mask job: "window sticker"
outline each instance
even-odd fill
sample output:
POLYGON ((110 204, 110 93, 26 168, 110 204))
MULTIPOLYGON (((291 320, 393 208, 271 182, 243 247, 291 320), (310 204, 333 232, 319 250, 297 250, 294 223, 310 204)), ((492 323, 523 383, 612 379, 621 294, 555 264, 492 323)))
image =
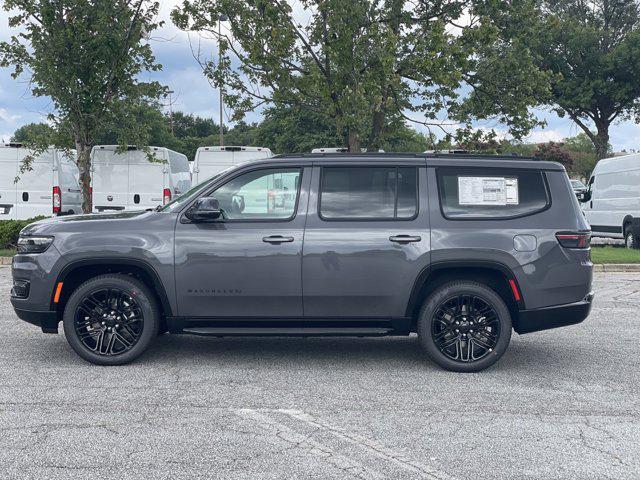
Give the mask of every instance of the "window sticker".
POLYGON ((519 204, 518 178, 492 177, 466 177, 460 176, 458 179, 458 199, 460 205, 493 205, 497 206, 514 205, 519 204))

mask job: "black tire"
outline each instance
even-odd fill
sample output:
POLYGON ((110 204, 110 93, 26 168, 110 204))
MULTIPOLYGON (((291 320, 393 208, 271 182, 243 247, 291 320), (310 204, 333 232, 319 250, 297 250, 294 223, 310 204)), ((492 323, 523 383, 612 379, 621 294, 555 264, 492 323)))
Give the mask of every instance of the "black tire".
POLYGON ((417 326, 420 341, 429 357, 438 365, 447 370, 458 372, 477 372, 485 369, 496 363, 506 351, 511 337, 512 323, 509 311, 505 303, 497 293, 484 284, 471 281, 454 281, 438 288, 425 300, 419 315, 417 326), (471 302, 472 307, 460 307, 459 299, 463 299, 463 304, 471 302), (475 350, 482 354, 475 358, 475 350), (487 312, 484 317, 479 312, 487 312), (445 348, 450 342, 455 342, 445 348))
POLYGON ((633 230, 631 224, 629 224, 625 226, 624 231, 624 235, 625 247, 630 249, 639 248, 636 246, 638 242, 634 241, 633 230))
POLYGON ((78 287, 69 298, 63 316, 63 326, 67 341, 77 354, 89 362, 99 365, 119 365, 129 363, 141 355, 158 335, 160 320, 160 311, 152 291, 142 282, 129 276, 120 274, 107 274, 92 278, 78 287), (110 353, 108 347, 102 354, 105 338, 109 338, 107 347, 111 346, 110 353), (95 310, 87 312, 87 305, 96 305, 95 310), (111 328, 111 334, 106 330, 111 328), (102 342, 98 348, 99 339, 102 342), (121 311, 123 316, 118 316, 121 311))

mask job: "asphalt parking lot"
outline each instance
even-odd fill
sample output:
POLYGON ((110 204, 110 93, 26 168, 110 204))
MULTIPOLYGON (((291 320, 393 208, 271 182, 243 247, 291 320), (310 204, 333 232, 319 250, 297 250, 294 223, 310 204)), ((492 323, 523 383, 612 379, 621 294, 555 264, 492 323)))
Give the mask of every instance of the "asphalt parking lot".
POLYGON ((135 364, 116 368, 90 366, 72 352, 62 335, 46 335, 15 317, 9 302, 10 268, 0 268, 0 414, 0 479, 69 479, 73 478, 164 479, 428 478, 432 479, 521 478, 639 479, 640 471, 640 274, 596 274, 596 300, 592 316, 582 325, 513 338, 509 351, 492 370, 470 375, 443 372, 424 358, 416 338, 344 339, 220 339, 167 335, 160 337, 153 348, 135 364))

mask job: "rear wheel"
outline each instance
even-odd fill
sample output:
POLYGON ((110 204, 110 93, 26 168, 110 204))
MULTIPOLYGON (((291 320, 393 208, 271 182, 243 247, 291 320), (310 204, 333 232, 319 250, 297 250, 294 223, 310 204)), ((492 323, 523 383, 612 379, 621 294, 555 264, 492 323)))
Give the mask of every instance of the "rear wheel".
POLYGON ((630 249, 635 248, 634 241, 634 237, 632 229, 630 224, 624 227, 624 231, 625 247, 630 249))
POLYGON ((143 353, 158 334, 160 313, 152 292, 141 282, 127 275, 109 274, 92 278, 81 285, 73 292, 66 306, 63 317, 63 325, 66 338, 71 347, 85 360, 100 365, 117 365, 131 362, 143 353))
POLYGON ((510 341, 512 325, 509 310, 500 296, 487 286, 480 283, 468 281, 456 281, 444 285, 432 293, 422 307, 418 321, 418 333, 422 344, 430 358, 444 369, 460 372, 476 372, 489 367, 498 361, 505 351, 510 341))

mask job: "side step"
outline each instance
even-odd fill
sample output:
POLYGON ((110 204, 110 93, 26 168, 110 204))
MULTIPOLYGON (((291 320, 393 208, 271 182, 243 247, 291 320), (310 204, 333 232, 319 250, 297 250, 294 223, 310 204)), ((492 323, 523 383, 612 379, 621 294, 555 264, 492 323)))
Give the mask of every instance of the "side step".
POLYGON ((182 329, 182 333, 204 336, 215 336, 219 337, 238 336, 291 336, 302 337, 313 336, 317 337, 328 336, 351 336, 359 337, 386 336, 392 334, 393 328, 339 328, 287 327, 276 327, 272 328, 258 327, 233 328, 227 327, 188 327, 182 329))

